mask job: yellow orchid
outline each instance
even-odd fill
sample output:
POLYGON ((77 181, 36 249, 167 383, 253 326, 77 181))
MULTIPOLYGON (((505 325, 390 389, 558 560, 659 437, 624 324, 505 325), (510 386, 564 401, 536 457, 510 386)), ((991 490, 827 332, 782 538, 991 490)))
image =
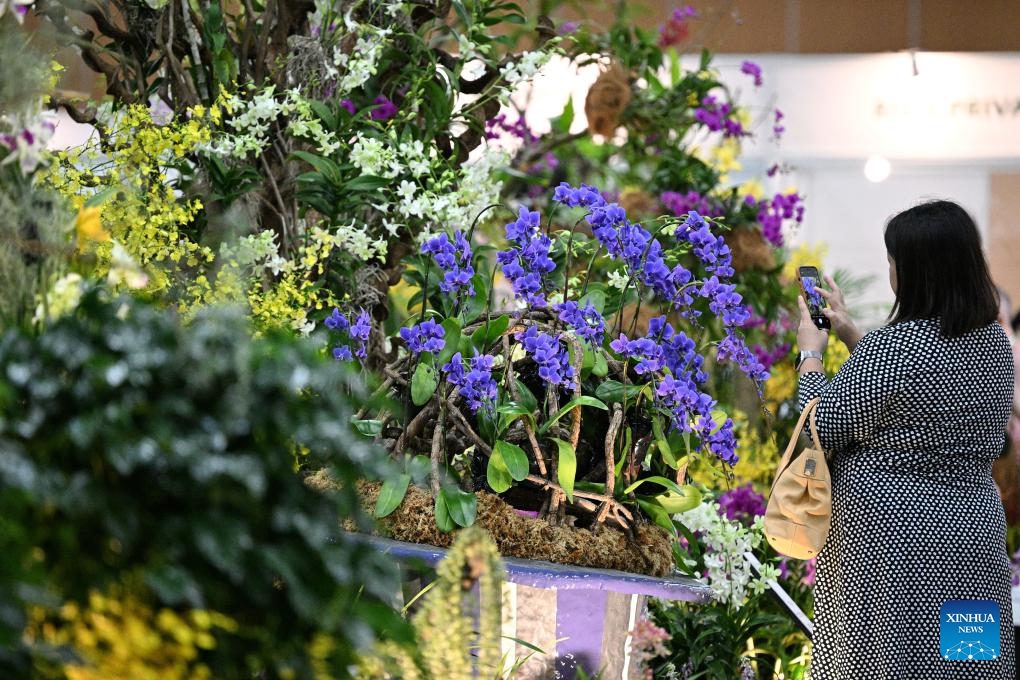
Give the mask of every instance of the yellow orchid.
POLYGON ((97 206, 81 208, 76 219, 75 228, 79 249, 83 249, 85 244, 90 241, 106 242, 110 241, 110 234, 103 229, 101 218, 101 208, 97 206))

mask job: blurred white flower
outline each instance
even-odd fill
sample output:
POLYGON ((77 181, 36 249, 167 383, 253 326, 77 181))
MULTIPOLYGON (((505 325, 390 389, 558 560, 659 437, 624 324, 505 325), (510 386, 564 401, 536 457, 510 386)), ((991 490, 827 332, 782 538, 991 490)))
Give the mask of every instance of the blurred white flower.
POLYGON ((23 21, 24 17, 35 0, 0 0, 0 16, 3 16, 6 12, 11 12, 20 25, 23 21))

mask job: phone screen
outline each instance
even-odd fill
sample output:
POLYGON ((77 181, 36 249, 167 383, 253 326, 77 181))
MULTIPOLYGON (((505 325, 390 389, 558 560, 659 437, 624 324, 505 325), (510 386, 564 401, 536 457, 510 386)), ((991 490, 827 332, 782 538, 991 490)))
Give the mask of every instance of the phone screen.
POLYGON ((801 285, 808 308, 812 319, 819 328, 829 328, 830 324, 828 318, 824 316, 822 309, 827 306, 825 300, 817 290, 817 287, 821 280, 818 270, 814 267, 801 267, 799 270, 801 285))

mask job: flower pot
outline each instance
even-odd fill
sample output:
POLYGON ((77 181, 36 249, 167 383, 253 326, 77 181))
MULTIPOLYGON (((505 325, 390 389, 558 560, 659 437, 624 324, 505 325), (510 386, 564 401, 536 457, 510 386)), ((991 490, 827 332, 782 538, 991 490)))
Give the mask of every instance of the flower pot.
MULTIPOLYGON (((680 575, 663 578, 632 574, 613 570, 585 568, 534 560, 503 558, 507 578, 503 585, 502 629, 504 654, 509 665, 523 660, 516 677, 531 680, 558 678, 572 679, 578 671, 607 680, 640 678, 640 670, 631 652, 631 636, 636 624, 645 618, 645 602, 648 597, 703 603, 711 599, 711 589, 696 580, 680 575), (515 641, 522 641, 540 648, 541 655, 515 641)), ((434 567, 445 555, 447 550, 430 546, 406 543, 373 536, 365 539, 394 558, 406 568, 408 579, 415 579, 413 565, 423 563, 434 567)), ((419 588, 415 585, 408 589, 412 597, 419 588)))

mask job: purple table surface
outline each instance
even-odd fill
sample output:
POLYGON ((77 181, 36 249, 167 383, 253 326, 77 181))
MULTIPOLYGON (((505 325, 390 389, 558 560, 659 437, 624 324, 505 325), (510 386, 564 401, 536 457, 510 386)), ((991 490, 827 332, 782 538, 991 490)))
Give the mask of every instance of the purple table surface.
MULTIPOLYGON (((627 594, 644 595, 664 599, 703 603, 710 601, 713 593, 708 586, 690 577, 680 574, 663 577, 656 577, 613 570, 564 565, 543 561, 503 557, 507 573, 507 579, 511 582, 532 587, 581 590, 601 590, 627 594)), ((408 543, 380 537, 350 534, 373 545, 401 560, 419 560, 431 566, 437 564, 446 554, 446 549, 425 545, 408 543)))

